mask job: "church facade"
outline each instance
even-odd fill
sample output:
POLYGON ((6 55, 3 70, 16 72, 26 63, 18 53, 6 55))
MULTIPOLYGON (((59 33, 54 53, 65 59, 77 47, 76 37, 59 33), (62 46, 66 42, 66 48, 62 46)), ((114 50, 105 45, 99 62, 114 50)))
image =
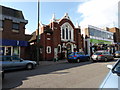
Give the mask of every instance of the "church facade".
MULTIPOLYGON (((67 58, 68 53, 77 51, 81 51, 85 50, 83 48, 84 45, 83 40, 83 35, 81 35, 81 31, 80 26, 76 25, 75 27, 74 25, 70 19, 70 18, 66 12, 65 15, 60 19, 56 19, 54 14, 51 20, 49 25, 45 25, 41 23, 39 25, 39 41, 38 45, 36 45, 36 41, 35 39, 31 39, 30 45, 34 47, 35 46, 39 46, 39 54, 40 60, 52 60, 56 58, 60 59, 67 58)), ((33 33, 33 37, 36 37, 37 35, 37 30, 33 33)), ((31 55, 33 55, 32 53, 31 55)), ((33 51, 34 53, 34 50, 33 51)))

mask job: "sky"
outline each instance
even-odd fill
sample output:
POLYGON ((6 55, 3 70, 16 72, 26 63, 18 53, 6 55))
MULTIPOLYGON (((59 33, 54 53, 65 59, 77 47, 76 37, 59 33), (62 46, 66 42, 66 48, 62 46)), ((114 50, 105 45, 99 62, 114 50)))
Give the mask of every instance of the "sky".
MULTIPOLYGON (((55 14, 56 19, 59 19, 63 17, 65 13, 68 13, 69 16, 74 25, 78 22, 81 27, 86 27, 87 25, 91 25, 96 26, 101 28, 108 27, 114 27, 114 26, 118 27, 118 1, 120 0, 48 0, 40 0, 40 21, 44 24, 49 24, 53 14, 55 14)), ((26 34, 30 34, 36 30, 37 28, 37 19, 38 15, 37 8, 37 0, 18 0, 17 2, 14 0, 8 1, 10 0, 0 0, 0 5, 7 6, 5 7, 10 7, 15 9, 20 10, 22 11, 24 16, 27 21, 28 19, 28 23, 26 26, 26 34)))

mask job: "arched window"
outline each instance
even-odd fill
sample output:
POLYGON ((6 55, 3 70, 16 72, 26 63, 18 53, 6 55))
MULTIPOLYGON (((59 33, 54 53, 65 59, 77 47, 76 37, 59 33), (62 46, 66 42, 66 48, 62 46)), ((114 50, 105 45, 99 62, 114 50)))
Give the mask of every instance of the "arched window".
POLYGON ((62 29, 62 38, 65 39, 65 32, 64 31, 66 30, 62 29))
POLYGON ((68 33, 69 35, 68 31, 68 28, 66 28, 66 39, 68 39, 68 33))
POLYGON ((47 51, 46 49, 47 53, 49 53, 50 55, 51 51, 51 46, 47 46, 47 51))
POLYGON ((58 53, 61 53, 61 45, 59 43, 58 48, 58 53))
POLYGON ((67 23, 64 23, 61 27, 61 38, 63 41, 66 40, 64 41, 69 40, 73 41, 74 39, 74 31, 72 27, 69 23, 65 22, 67 23))
POLYGON ((71 30, 69 30, 69 39, 71 39, 71 30))

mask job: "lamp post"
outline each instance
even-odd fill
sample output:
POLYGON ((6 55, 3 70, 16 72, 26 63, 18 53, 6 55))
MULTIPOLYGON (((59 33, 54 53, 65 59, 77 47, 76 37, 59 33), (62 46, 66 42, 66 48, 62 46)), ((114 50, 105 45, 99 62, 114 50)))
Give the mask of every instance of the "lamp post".
POLYGON ((37 51, 37 65, 39 65, 39 0, 38 1, 38 23, 37 36, 37 49, 36 47, 37 51))

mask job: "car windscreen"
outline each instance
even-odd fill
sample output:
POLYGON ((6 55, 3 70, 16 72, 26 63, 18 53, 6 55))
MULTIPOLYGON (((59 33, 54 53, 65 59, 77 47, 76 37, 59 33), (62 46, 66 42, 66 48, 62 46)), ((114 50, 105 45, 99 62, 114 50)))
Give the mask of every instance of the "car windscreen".
POLYGON ((120 51, 116 51, 115 53, 118 54, 116 53, 120 53, 120 51))
POLYGON ((103 53, 101 52, 95 52, 94 55, 101 55, 103 53))
POLYGON ((117 64, 114 66, 113 71, 114 72, 120 72, 120 59, 117 64))
POLYGON ((71 53, 67 54, 69 55, 74 55, 76 53, 73 52, 71 53))
POLYGON ((77 52, 77 54, 81 55, 85 55, 84 54, 83 52, 77 52))
POLYGON ((19 60, 21 59, 17 56, 13 56, 12 59, 13 60, 19 60))

